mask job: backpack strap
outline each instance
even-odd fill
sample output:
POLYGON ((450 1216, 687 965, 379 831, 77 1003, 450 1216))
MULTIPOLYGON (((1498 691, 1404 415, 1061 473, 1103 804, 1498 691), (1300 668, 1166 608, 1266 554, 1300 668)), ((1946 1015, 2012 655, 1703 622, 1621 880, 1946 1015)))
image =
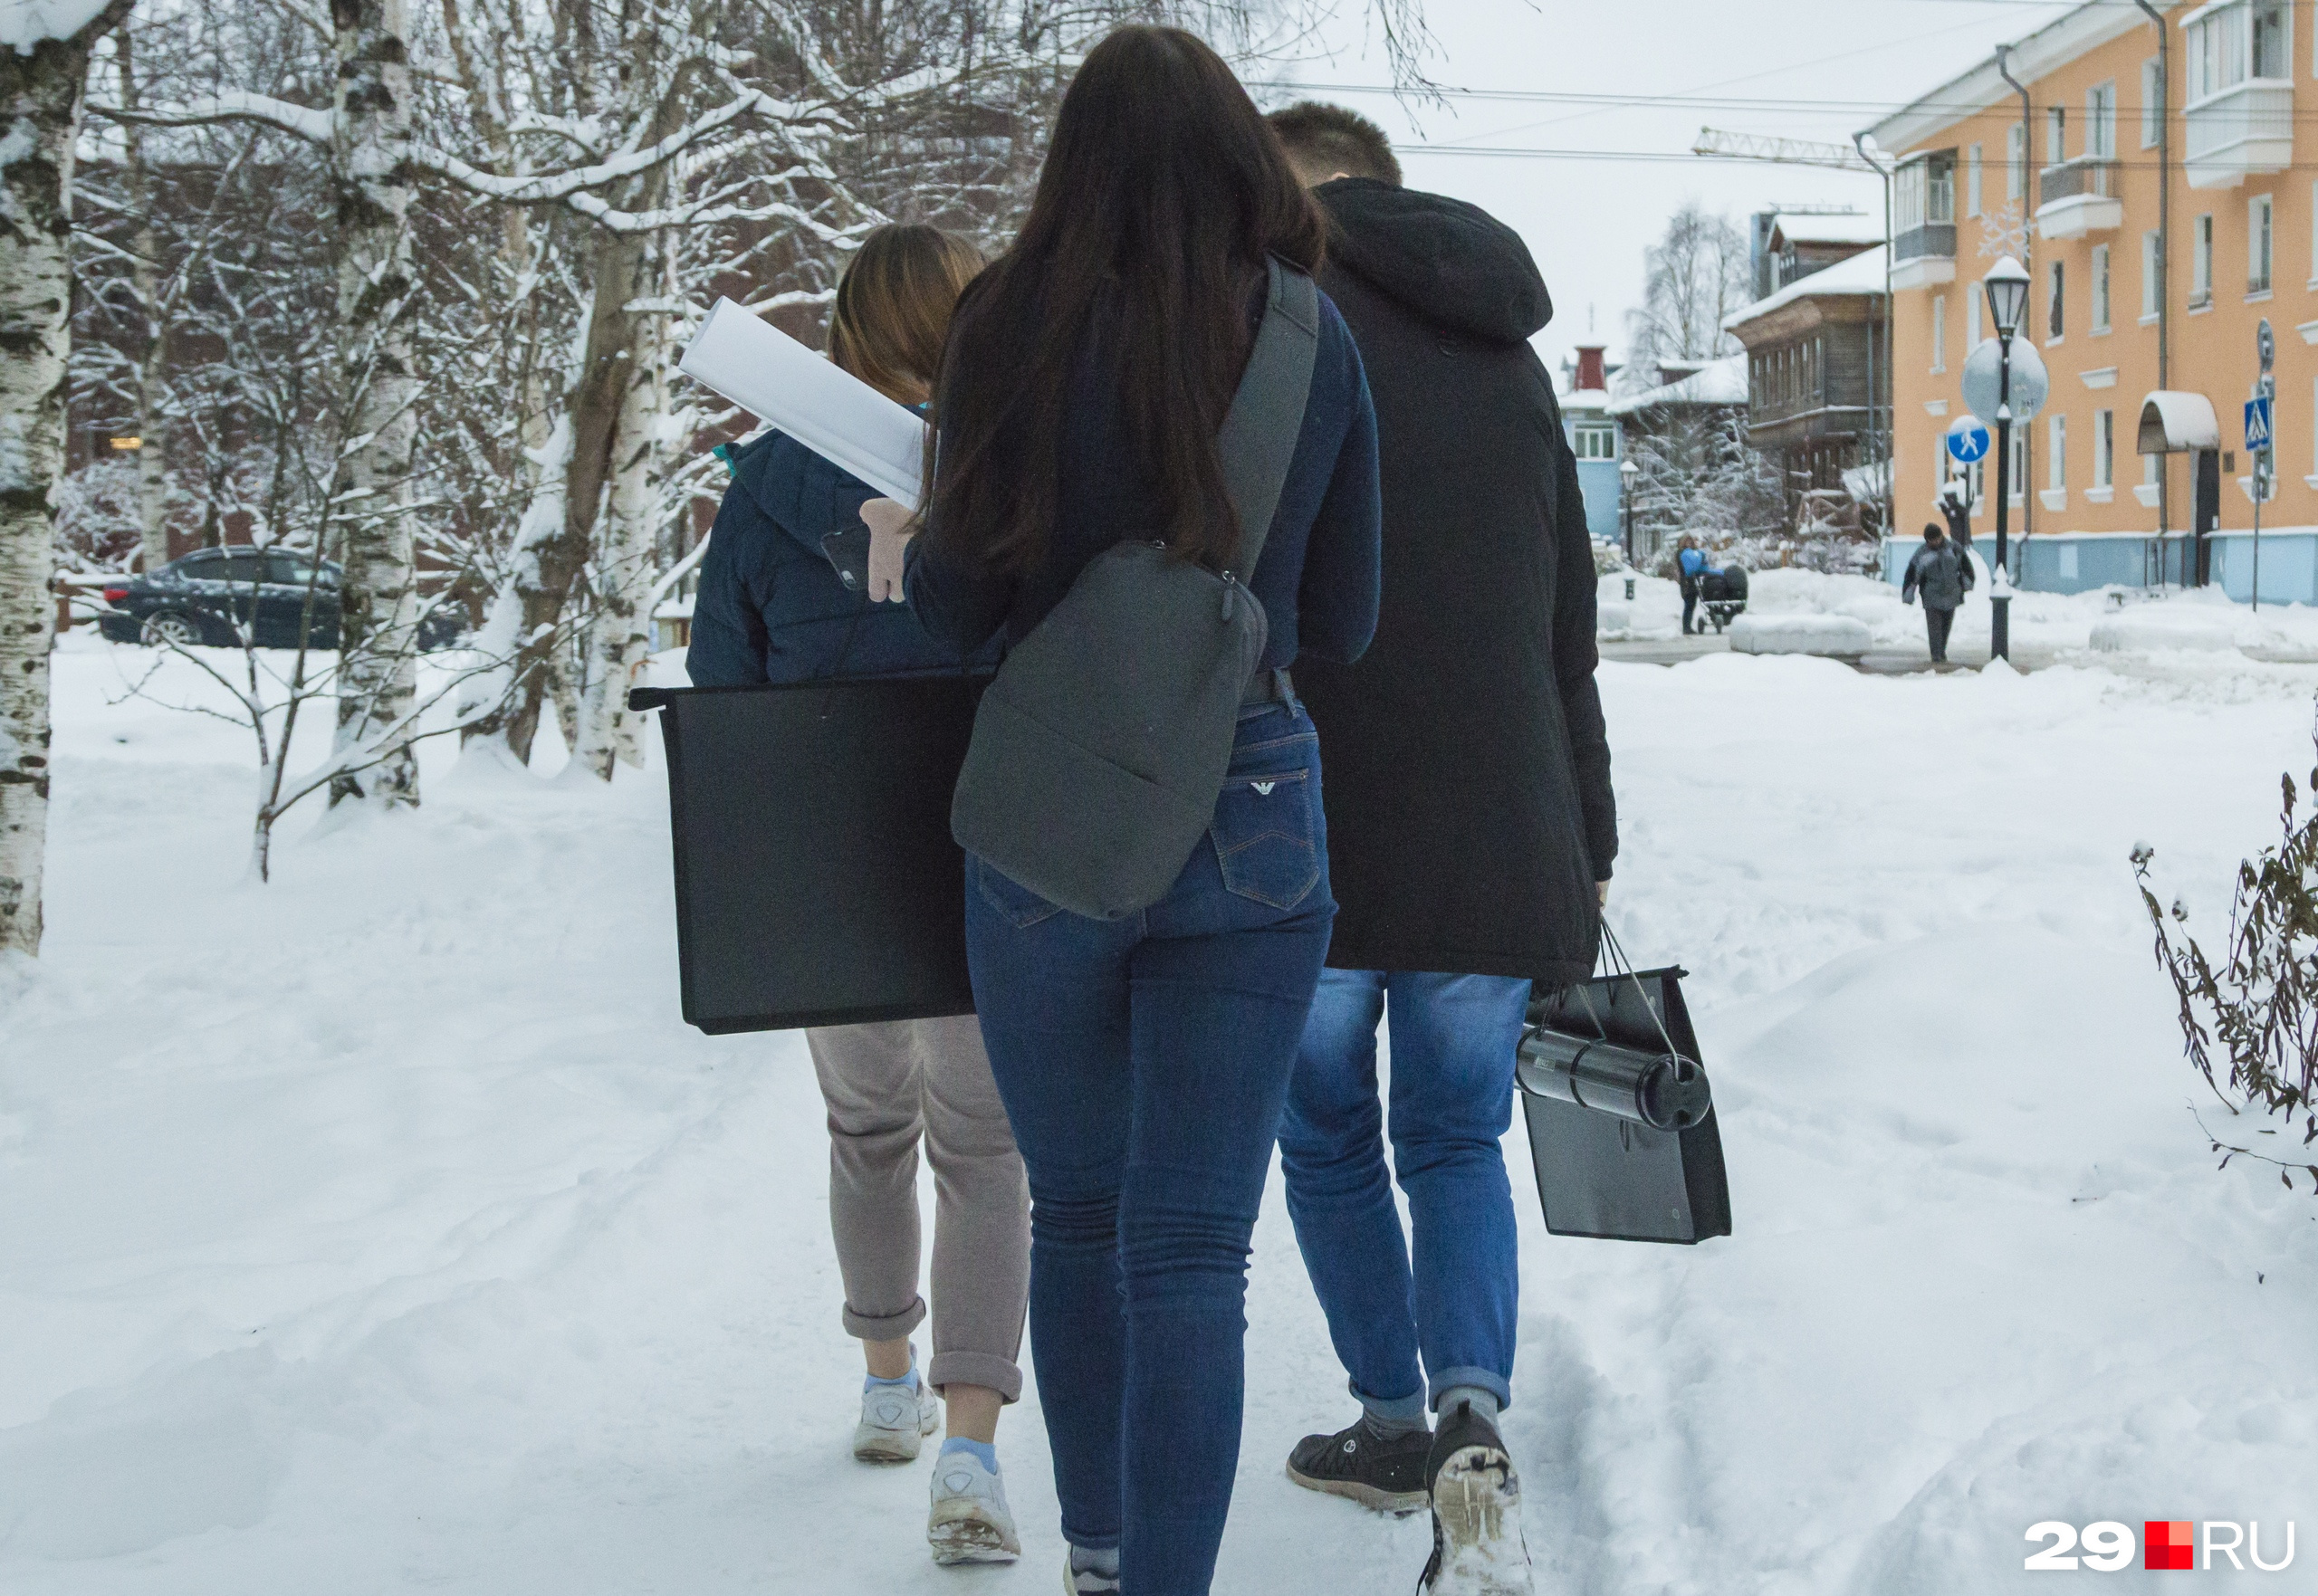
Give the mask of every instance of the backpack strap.
POLYGON ((1246 366, 1217 440, 1221 469, 1242 531, 1241 551, 1237 562, 1241 578, 1251 577, 1262 552, 1299 436, 1316 358, 1319 320, 1317 289, 1310 276, 1268 255, 1269 288, 1267 307, 1246 366))

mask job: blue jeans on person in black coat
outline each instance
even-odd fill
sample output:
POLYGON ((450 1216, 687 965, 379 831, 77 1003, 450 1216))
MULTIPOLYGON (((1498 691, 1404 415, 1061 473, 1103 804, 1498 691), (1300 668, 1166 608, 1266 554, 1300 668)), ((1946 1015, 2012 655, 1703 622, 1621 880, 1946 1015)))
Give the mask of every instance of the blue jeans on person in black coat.
POLYGON ((1532 983, 1505 977, 1333 970, 1325 971, 1306 1030, 1279 1136, 1288 1208, 1301 1251, 1355 1395, 1385 1418, 1417 1419, 1452 1387, 1480 1387, 1509 1406, 1518 1316, 1518 1258, 1515 1210, 1500 1144, 1511 1121, 1516 1058, 1532 983), (1377 1085, 1377 1027, 1389 1014, 1391 1168, 1384 1155, 1386 1121, 1377 1085), (1392 1193, 1394 1173, 1408 1198, 1413 1247, 1392 1193))
POLYGON ((967 951, 985 1044, 1028 1172, 1033 1205, 1030 1335, 1067 1539, 1084 1548, 1118 1547, 1128 1596, 1201 1596, 1209 1590, 1231 1498, 1241 1428, 1246 1267, 1274 1139, 1336 912, 1327 880, 1317 739, 1300 704, 1242 709, 1232 760, 1210 829, 1165 898, 1140 913, 1105 922, 1065 913, 972 857, 966 884, 967 951))

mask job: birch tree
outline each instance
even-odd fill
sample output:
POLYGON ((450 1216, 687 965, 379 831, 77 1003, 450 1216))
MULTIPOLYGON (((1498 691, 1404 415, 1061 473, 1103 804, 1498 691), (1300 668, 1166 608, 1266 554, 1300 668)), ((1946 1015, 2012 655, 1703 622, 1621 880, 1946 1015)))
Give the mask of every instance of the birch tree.
POLYGON ((64 398, 70 345, 72 179, 91 48, 128 12, 129 0, 53 0, 0 14, 0 952, 37 953, 42 935, 42 878, 50 786, 49 657, 54 623, 53 505, 64 456, 64 398))

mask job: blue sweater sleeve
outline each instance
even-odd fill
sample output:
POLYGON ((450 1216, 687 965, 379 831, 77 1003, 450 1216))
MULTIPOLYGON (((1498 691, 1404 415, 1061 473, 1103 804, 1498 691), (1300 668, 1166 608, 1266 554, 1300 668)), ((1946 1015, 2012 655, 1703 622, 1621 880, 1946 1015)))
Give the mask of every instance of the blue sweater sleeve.
POLYGON ((743 523, 755 511, 738 483, 728 485, 700 569, 686 664, 688 677, 695 686, 752 685, 766 682, 767 631, 760 588, 764 573, 744 571, 752 549, 743 523))
POLYGON ((1334 663, 1351 664, 1366 651, 1376 628, 1381 595, 1381 505, 1376 425, 1372 398, 1356 350, 1339 320, 1334 326, 1346 342, 1355 392, 1352 415, 1327 488, 1309 531, 1298 600, 1298 650, 1334 663))

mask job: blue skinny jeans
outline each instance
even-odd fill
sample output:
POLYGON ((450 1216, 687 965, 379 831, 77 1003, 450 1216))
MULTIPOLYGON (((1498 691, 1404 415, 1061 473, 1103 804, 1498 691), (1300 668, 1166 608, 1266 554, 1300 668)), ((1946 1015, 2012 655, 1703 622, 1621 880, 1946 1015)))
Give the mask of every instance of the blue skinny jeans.
POLYGON ((1027 1170, 1031 1198, 1030 1341, 1066 1537, 1078 1547, 1119 1547, 1125 1596, 1202 1596, 1209 1590, 1231 1494, 1242 1423, 1245 1279, 1250 1243, 1280 1115, 1336 911, 1327 883, 1317 739, 1300 706, 1277 704, 1242 710, 1232 759, 1210 829, 1165 898, 1141 913, 1106 923, 1060 911, 977 858, 968 860, 966 930, 970 966, 986 1047, 1027 1170))
POLYGON ((1518 1260, 1515 1211, 1499 1142, 1510 1125, 1516 1056, 1531 983, 1496 977, 1327 970, 1324 974, 1302 1042, 1279 1138, 1288 1208, 1305 1262, 1355 1395, 1384 1417, 1418 1418, 1450 1388, 1479 1386, 1509 1405, 1518 1313, 1518 1260), (1377 1078, 1377 1029, 1389 1014, 1391 1170, 1377 1078), (1392 1190, 1394 1172, 1408 1199, 1414 1244, 1404 1233, 1392 1190))

